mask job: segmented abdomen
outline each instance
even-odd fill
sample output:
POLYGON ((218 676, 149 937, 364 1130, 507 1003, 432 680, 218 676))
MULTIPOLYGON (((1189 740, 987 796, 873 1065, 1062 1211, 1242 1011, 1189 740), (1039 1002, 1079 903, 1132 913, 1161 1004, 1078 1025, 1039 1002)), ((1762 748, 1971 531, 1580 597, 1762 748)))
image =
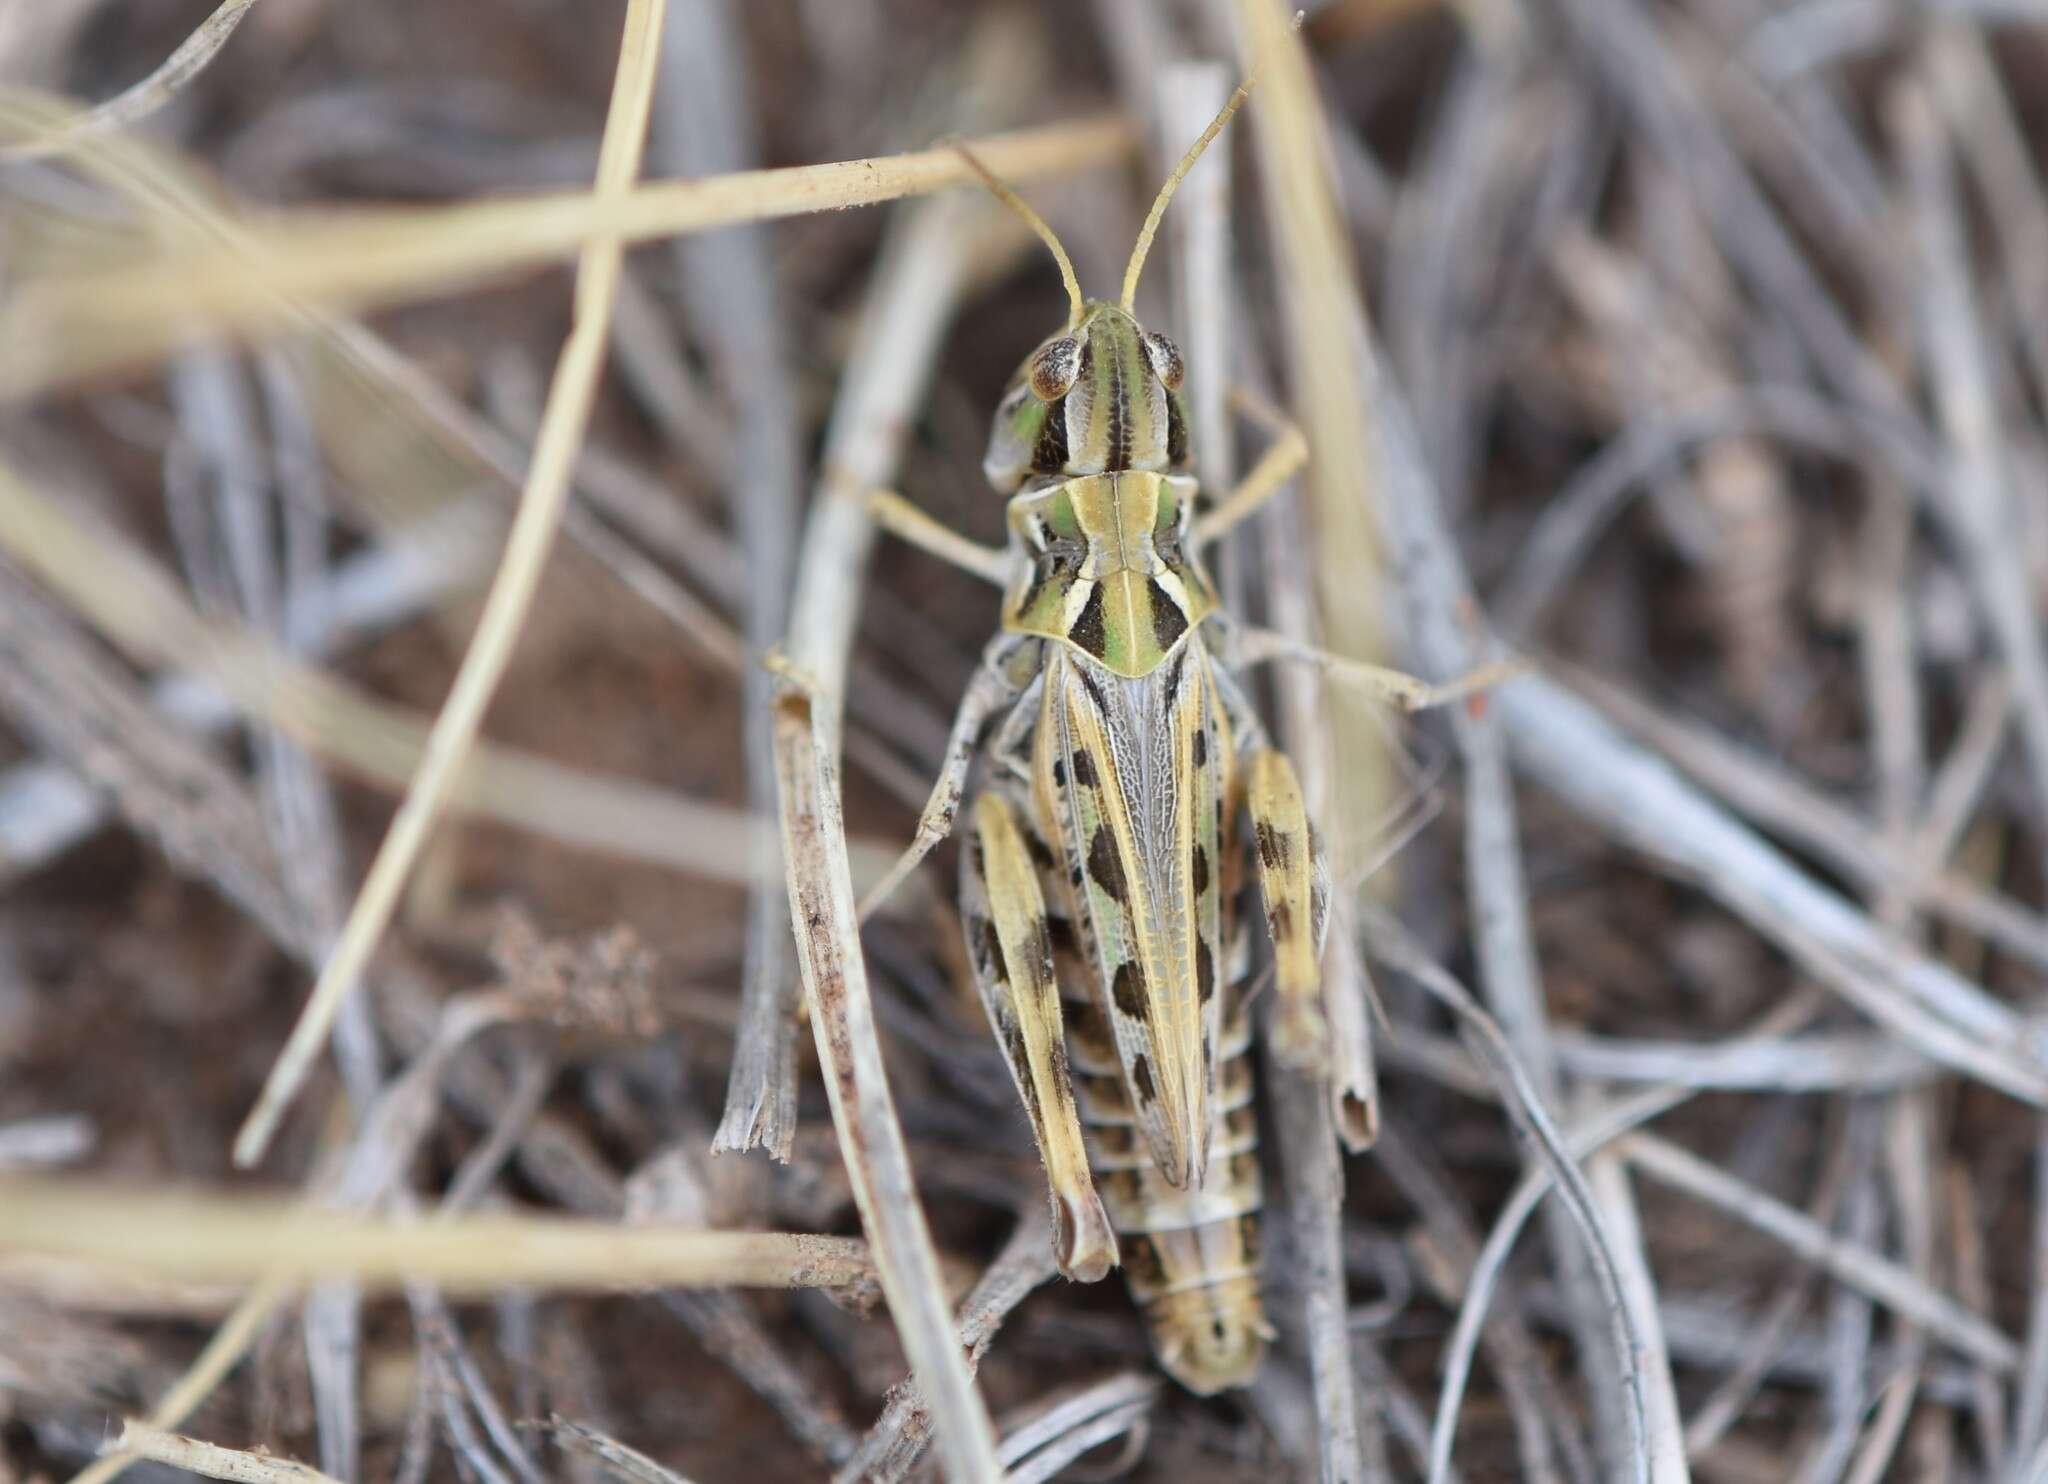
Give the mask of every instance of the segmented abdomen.
MULTIPOLYGON (((1250 1382, 1273 1332, 1265 1316, 1259 1276, 1262 1187, 1258 1163, 1249 1011, 1239 984, 1231 984, 1218 1051, 1217 1099, 1212 1106, 1212 1147, 1204 1184, 1179 1190, 1168 1183, 1147 1155, 1122 1081, 1117 1049, 1095 1000, 1070 997, 1065 1002, 1071 1071, 1099 1193, 1119 1236, 1121 1263, 1129 1289, 1146 1316, 1160 1364, 1188 1389, 1204 1396, 1250 1382)), ((1062 975, 1063 985, 1078 988, 1074 977, 1062 975)))

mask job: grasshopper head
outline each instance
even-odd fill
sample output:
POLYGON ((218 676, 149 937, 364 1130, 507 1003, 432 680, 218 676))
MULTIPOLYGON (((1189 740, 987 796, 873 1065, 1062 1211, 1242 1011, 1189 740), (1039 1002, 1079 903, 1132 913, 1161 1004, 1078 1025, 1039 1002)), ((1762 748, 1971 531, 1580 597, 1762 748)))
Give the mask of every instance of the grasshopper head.
POLYGON ((1031 479, 1050 481, 1081 475, 1132 471, 1183 473, 1189 458, 1185 408, 1179 393, 1185 371, 1179 351, 1167 337, 1144 329, 1133 314, 1138 281, 1164 212, 1181 181, 1249 94, 1251 81, 1242 84, 1174 168, 1152 204, 1126 267, 1119 301, 1084 300, 1071 260, 1049 225, 962 145, 958 151, 985 184, 1041 237, 1058 262, 1069 299, 1069 317, 1063 330, 1040 345, 1020 368, 999 405, 983 467, 998 492, 1012 494, 1031 479))
POLYGON ((1019 367, 997 409, 983 471, 1000 492, 1010 493, 1032 478, 1057 479, 1078 475, 1133 470, 1167 473, 1184 472, 1189 458, 1186 410, 1180 391, 1185 371, 1179 350, 1166 336, 1144 329, 1128 311, 1106 301, 1087 301, 1076 324, 1043 342, 1019 367))

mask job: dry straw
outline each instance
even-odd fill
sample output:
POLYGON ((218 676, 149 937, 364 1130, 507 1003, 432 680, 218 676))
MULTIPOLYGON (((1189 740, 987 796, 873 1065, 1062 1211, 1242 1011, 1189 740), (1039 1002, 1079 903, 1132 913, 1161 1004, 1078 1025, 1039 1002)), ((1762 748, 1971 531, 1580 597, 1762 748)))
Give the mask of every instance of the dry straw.
POLYGON ((525 1285, 591 1290, 669 1286, 859 1286, 872 1280, 872 1269, 858 1240, 790 1234, 688 1231, 551 1217, 472 1215, 414 1224, 375 1220, 258 1199, 187 1196, 61 1181, 13 1179, 0 1183, 0 1249, 60 1254, 183 1281, 303 1281, 337 1276, 387 1290, 411 1278, 460 1292, 485 1293, 525 1285))
MULTIPOLYGON (((233 1145, 234 1160, 245 1168, 260 1160, 285 1109, 310 1071, 341 1007, 375 950, 415 861, 450 794, 513 650, 558 527, 576 454, 586 432, 609 337, 609 323, 623 262, 623 241, 609 236, 591 239, 582 251, 577 274, 573 327, 558 362, 526 484, 500 566, 453 687, 426 741, 425 755, 290 1038, 233 1145)), ((607 203, 625 192, 637 176, 652 102, 665 0, 635 0, 629 8, 599 162, 597 199, 607 203)))

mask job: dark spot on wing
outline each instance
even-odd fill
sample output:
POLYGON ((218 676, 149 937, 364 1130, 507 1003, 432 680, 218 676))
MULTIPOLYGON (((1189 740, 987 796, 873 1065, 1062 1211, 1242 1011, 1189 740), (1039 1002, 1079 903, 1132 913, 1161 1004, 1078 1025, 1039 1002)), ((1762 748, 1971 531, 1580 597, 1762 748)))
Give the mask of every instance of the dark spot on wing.
MULTIPOLYGON (((1167 703, 1170 707, 1177 701, 1187 658, 1185 650, 1175 655, 1166 678, 1165 691, 1167 703)), ((1163 591, 1155 581, 1150 584, 1153 592, 1155 636, 1159 630, 1161 622, 1158 611, 1158 605, 1163 599, 1163 591)), ((1172 642, 1160 637, 1159 642, 1162 652, 1172 647, 1172 642)), ((1186 628, 1183 618, 1179 627, 1186 628)))
POLYGON ((1143 971, 1135 962, 1127 960, 1118 966, 1113 977, 1112 998, 1119 1013, 1132 1019, 1142 1019, 1146 1009, 1145 981, 1143 971))
POLYGON ((1198 898, 1207 892, 1210 880, 1210 869, 1207 851, 1202 844, 1198 843, 1193 846, 1192 865, 1192 893, 1198 898))
MULTIPOLYGON (((1105 695, 1096 679, 1091 675, 1086 667, 1070 666, 1070 670, 1080 682, 1093 701, 1098 713, 1107 713, 1107 704, 1105 695)), ((1098 596, 1100 592, 1099 586, 1096 591, 1098 596)))
POLYGON ((1098 887, 1113 900, 1120 904, 1125 903, 1127 887, 1122 864, 1109 828, 1106 824, 1097 826, 1090 844, 1088 859, 1088 872, 1098 887))
POLYGON ((1036 867, 1041 871, 1051 869, 1055 863, 1053 853, 1045 841, 1034 831, 1025 831, 1024 836, 1027 851, 1036 867))
POLYGON ((1207 738, 1207 727, 1203 726, 1196 729, 1191 746, 1191 755, 1193 767, 1200 768, 1206 765, 1208 749, 1207 738))
POLYGON ((1063 917, 1053 917, 1048 920, 1049 939, 1056 954, 1079 957, 1081 950, 1072 921, 1063 917))
POLYGON ((1145 1054, 1141 1053, 1134 1058, 1132 1065, 1132 1082, 1138 1098, 1143 1102, 1149 1104, 1156 1101, 1156 1091, 1149 1059, 1145 1054))
MULTIPOLYGON (((1155 578, 1148 580, 1148 594, 1151 604, 1155 640, 1162 652, 1172 648, 1187 630, 1187 619, 1180 607, 1155 578)), ((1169 687, 1170 694, 1178 687, 1178 674, 1169 687)))
POLYGON ((1075 748, 1072 753, 1072 776, 1076 785, 1093 789, 1099 787, 1100 781, 1091 754, 1084 748, 1075 748))
POLYGON ((1107 642, 1104 614, 1104 598, 1102 586, 1098 583, 1090 585, 1089 593, 1081 611, 1069 628, 1068 637, 1076 646, 1097 659, 1105 658, 1107 642))
POLYGON ((1215 979, 1213 955, 1206 939, 1198 939, 1196 947, 1196 971, 1199 1003, 1206 1005, 1213 998, 1215 990, 1215 979))
POLYGON ((1066 768, 1063 760, 1056 756, 1051 764, 1051 776, 1056 787, 1064 787, 1066 783, 1066 768))
POLYGON ((1064 1021, 1075 1044, 1087 1058, 1098 1066, 1106 1062, 1113 1062, 1116 1056, 1115 1042, 1101 1011, 1094 1002, 1071 1002, 1064 1008, 1064 1021))

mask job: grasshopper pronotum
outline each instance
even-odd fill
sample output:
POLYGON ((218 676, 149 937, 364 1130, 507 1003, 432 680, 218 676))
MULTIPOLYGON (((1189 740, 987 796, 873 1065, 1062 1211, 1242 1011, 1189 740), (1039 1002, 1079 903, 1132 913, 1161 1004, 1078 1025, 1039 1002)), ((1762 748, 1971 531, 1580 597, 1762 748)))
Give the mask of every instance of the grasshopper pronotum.
POLYGON ((1466 693, 1482 676, 1447 687, 1303 650, 1276 635, 1225 622, 1199 552, 1283 486, 1306 455, 1291 431, 1232 496, 1198 518, 1178 349, 1134 318, 1134 290, 1161 217, 1181 179, 1248 94, 1241 86, 1161 187, 1127 267, 1119 303, 1084 300, 1064 247, 1036 213, 968 156, 991 190, 1027 220, 1057 257, 1071 306, 1066 324, 1025 359, 997 409, 983 471, 1008 501, 1009 547, 988 549, 943 528, 891 493, 874 497, 876 519, 899 536, 1006 589, 1001 625, 965 695, 914 844, 868 902, 872 907, 951 829, 977 755, 989 763, 961 861, 961 909, 974 979, 1032 1125, 1051 1185, 1057 1264, 1068 1277, 1094 1282, 1121 1262, 1165 1370, 1202 1395, 1247 1383, 1272 1335, 1259 1293, 1257 1213, 1262 1203, 1250 1058, 1249 943, 1240 906, 1247 853, 1255 864, 1274 961, 1276 1052, 1288 1063, 1315 1067, 1325 1052, 1319 961, 1326 912, 1323 858, 1288 757, 1274 748, 1231 670, 1276 655, 1324 661, 1410 710, 1466 693))

